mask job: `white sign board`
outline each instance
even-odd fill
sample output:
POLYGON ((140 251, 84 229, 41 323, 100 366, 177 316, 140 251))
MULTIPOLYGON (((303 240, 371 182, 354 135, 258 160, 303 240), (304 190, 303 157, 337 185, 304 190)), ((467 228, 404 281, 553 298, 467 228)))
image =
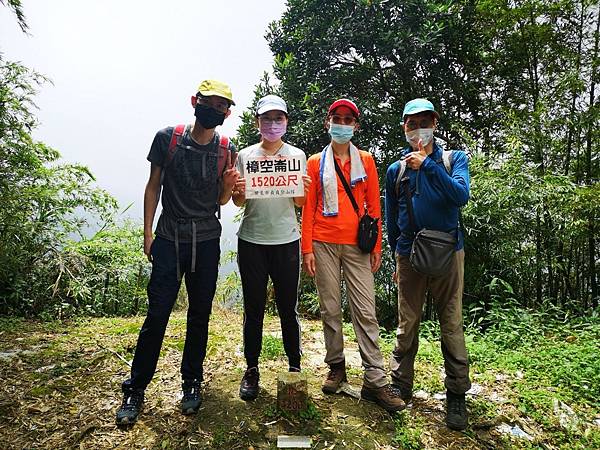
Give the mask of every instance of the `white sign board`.
POLYGON ((302 177, 305 172, 304 166, 305 162, 302 157, 288 156, 264 156, 260 157, 249 157, 245 163, 244 174, 246 185, 245 197, 248 199, 255 198, 290 197, 300 197, 304 196, 304 191, 302 177))

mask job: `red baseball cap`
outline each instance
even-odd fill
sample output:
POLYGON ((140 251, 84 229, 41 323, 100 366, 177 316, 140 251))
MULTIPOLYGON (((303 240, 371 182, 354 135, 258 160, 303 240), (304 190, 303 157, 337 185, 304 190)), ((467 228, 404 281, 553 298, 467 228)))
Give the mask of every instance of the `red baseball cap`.
POLYGON ((337 108, 341 106, 345 106, 349 108, 357 118, 359 117, 360 113, 358 108, 354 102, 348 99, 338 99, 331 104, 328 110, 328 115, 329 115, 337 108))

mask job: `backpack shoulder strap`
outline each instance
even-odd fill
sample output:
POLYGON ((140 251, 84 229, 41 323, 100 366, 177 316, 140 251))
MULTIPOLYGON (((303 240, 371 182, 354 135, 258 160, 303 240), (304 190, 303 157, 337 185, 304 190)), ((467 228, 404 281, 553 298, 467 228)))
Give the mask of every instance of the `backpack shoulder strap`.
POLYGON ((171 163, 178 148, 181 143, 187 125, 181 124, 174 127, 168 149, 166 160, 164 165, 164 169, 171 163))
POLYGON ((443 150, 442 155, 442 160, 447 173, 451 175, 452 170, 453 154, 453 150, 443 150))
POLYGON ((231 168, 232 164, 232 157, 231 152, 229 149, 229 139, 227 136, 221 135, 219 141, 218 150, 219 154, 218 163, 218 176, 221 177, 226 169, 231 168))
MULTIPOLYGON (((442 159, 446 171, 450 177, 452 172, 453 156, 453 150, 443 150, 442 159)), ((463 220, 462 215, 462 208, 459 208, 459 218, 457 226, 457 230, 458 229, 462 228, 462 224, 463 220)))
POLYGON ((400 192, 401 180, 406 170, 406 161, 403 159, 399 159, 401 160, 398 160, 399 165, 399 169, 397 177, 395 183, 395 189, 396 197, 398 197, 400 192))
POLYGON ((181 142, 186 129, 186 124, 181 124, 174 127, 172 132, 166 157, 165 162, 162 168, 160 181, 161 187, 164 182, 165 171, 172 161, 177 150, 181 142))

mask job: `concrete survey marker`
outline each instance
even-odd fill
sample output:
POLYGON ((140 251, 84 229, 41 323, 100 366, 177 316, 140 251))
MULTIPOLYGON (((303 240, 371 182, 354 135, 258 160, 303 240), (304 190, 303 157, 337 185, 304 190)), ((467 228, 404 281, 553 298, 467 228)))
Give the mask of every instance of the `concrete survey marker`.
POLYGON ((308 406, 308 384, 306 375, 302 373, 292 372, 283 372, 278 375, 277 392, 277 404, 279 409, 286 412, 295 414, 307 410, 308 406))

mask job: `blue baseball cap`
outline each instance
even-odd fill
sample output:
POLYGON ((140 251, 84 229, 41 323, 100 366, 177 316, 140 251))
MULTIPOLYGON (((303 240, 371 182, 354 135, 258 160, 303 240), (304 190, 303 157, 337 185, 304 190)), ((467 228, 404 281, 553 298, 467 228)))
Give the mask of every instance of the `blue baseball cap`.
POLYGON ((427 111, 432 112, 437 119, 439 119, 439 114, 435 110, 434 106, 429 100, 422 98, 417 98, 407 102, 404 108, 403 113, 403 120, 408 115, 412 115, 427 111))

